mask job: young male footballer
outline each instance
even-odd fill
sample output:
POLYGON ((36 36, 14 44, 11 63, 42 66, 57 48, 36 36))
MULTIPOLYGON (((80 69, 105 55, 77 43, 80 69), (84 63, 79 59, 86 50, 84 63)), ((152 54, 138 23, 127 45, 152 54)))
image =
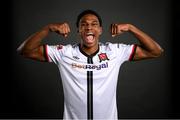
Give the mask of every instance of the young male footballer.
POLYGON ((133 25, 131 24, 118 24, 120 23, 111 24, 110 28, 110 32, 112 35, 112 37, 128 32, 134 35, 138 40, 139 44, 110 43, 111 42, 103 43, 98 42, 101 34, 102 34, 102 22, 101 18, 95 11, 91 10, 86 10, 78 15, 76 24, 78 29, 78 34, 81 38, 78 44, 71 45, 73 44, 63 45, 62 44, 56 45, 52 45, 42 44, 42 40, 47 37, 49 33, 55 32, 65 37, 67 37, 70 33, 70 26, 66 23, 61 23, 49 24, 44 27, 39 31, 35 33, 29 37, 19 46, 18 50, 21 55, 27 58, 42 61, 51 62, 55 63, 58 67, 60 72, 63 85, 64 97, 64 119, 118 119, 117 107, 116 100, 116 92, 119 70, 121 65, 126 61, 134 61, 153 58, 159 57, 163 52, 163 50, 158 43, 154 40, 148 35, 133 25))

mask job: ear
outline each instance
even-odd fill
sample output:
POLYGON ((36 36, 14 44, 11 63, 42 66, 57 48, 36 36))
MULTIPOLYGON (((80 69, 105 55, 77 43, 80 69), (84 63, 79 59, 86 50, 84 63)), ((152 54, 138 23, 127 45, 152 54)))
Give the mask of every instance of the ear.
POLYGON ((100 30, 99 35, 103 34, 102 33, 102 27, 100 27, 100 30))
POLYGON ((79 35, 80 33, 80 31, 78 27, 77 32, 79 35))

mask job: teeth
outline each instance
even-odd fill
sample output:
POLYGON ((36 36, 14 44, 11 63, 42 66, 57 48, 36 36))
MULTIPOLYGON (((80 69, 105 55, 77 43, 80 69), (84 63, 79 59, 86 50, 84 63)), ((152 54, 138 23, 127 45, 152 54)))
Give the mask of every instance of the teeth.
POLYGON ((90 36, 88 35, 92 35, 94 34, 90 32, 90 33, 85 34, 87 35, 90 36))

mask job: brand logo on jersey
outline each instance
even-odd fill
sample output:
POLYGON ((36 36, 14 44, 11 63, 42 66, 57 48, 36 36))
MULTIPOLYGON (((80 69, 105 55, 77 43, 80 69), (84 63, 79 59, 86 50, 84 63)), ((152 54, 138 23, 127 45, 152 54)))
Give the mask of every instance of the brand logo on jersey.
POLYGON ((74 68, 85 69, 92 69, 101 70, 103 68, 108 68, 108 62, 98 65, 84 65, 80 64, 72 63, 72 67, 74 68))
POLYGON ((77 59, 81 59, 79 57, 75 56, 73 56, 73 58, 79 60, 77 59))
POLYGON ((98 55, 100 62, 107 60, 109 60, 106 54, 107 53, 102 53, 98 55))

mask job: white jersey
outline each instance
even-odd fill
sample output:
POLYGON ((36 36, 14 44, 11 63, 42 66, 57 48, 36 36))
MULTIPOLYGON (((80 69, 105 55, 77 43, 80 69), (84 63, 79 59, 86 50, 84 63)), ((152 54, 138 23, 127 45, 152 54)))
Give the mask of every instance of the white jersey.
POLYGON ((46 53, 48 61, 53 62, 57 65, 60 71, 63 86, 64 94, 64 119, 118 119, 116 99, 116 90, 118 77, 119 69, 122 63, 131 59, 132 59, 136 46, 136 45, 115 44, 109 43, 104 44, 100 43, 99 48, 93 55, 88 55, 84 52, 83 52, 78 44, 72 45, 65 45, 67 46, 59 45, 54 45, 52 46, 46 45, 46 53))

